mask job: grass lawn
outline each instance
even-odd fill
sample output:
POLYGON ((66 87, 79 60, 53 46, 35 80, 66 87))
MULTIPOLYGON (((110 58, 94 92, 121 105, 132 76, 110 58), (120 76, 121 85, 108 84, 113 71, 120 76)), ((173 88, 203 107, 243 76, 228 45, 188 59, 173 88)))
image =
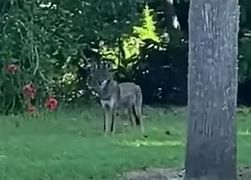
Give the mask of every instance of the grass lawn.
MULTIPOLYGON (((0 116, 0 180, 61 180, 116 179, 117 175, 128 170, 138 169, 149 166, 154 167, 183 167, 184 159, 185 137, 186 133, 185 128, 185 114, 183 108, 176 108, 176 112, 166 109, 154 108, 156 109, 144 108, 144 119, 146 134, 147 136, 143 137, 135 130, 131 130, 130 127, 123 127, 121 120, 117 125, 117 134, 114 136, 102 137, 102 113, 99 107, 84 107, 80 110, 69 111, 63 111, 57 112, 56 117, 53 115, 48 115, 46 119, 38 118, 29 119, 22 116, 17 117, 7 116, 0 116), (18 120, 20 124, 19 128, 15 125, 18 120)), ((248 158, 251 151, 251 121, 251 113, 246 112, 238 113, 238 161, 240 166, 251 166, 251 158, 248 158)))

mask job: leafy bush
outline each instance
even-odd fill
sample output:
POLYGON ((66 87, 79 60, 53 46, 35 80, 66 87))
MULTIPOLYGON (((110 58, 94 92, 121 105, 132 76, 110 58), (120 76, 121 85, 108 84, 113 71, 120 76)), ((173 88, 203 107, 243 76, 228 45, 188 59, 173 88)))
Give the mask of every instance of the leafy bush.
POLYGON ((80 66, 86 65, 94 57, 99 55, 100 45, 104 42, 107 44, 118 45, 122 42, 125 54, 123 58, 123 64, 127 66, 136 55, 139 54, 139 48, 143 42, 144 38, 151 38, 159 41, 159 36, 155 34, 155 27, 149 23, 153 22, 150 16, 152 10, 146 9, 142 14, 147 13, 148 18, 143 21, 142 25, 136 26, 141 13, 140 10, 144 3, 140 0, 136 1, 126 0, 117 1, 115 0, 101 1, 61 0, 63 1, 54 0, 50 1, 44 0, 28 0, 26 1, 15 0, 11 1, 1 1, 0 6, 1 11, 0 18, 0 55, 1 59, 0 66, 1 70, 0 91, 1 111, 7 113, 20 112, 25 109, 25 100, 22 94, 22 88, 29 83, 33 83, 37 89, 37 95, 31 104, 43 106, 45 99, 49 96, 53 96, 66 102, 70 102, 81 96, 89 97, 89 93, 85 85, 86 73, 80 74, 80 66), (18 67, 18 72, 11 74, 5 71, 5 67, 11 64, 16 64, 18 67), (97 53, 94 49, 98 49, 97 53))

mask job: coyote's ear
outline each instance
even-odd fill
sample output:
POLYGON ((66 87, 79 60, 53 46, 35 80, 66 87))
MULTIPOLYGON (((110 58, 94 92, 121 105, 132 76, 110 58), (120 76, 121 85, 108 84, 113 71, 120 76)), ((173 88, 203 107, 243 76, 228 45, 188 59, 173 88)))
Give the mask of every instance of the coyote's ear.
POLYGON ((86 60, 85 67, 88 68, 90 70, 93 68, 92 63, 92 62, 88 60, 87 62, 86 60))
POLYGON ((106 66, 106 62, 102 60, 100 62, 100 69, 102 69, 106 70, 107 68, 106 66))
POLYGON ((106 69, 110 72, 112 72, 113 68, 113 66, 112 62, 108 61, 107 63, 106 61, 106 69))
POLYGON ((93 69, 95 70, 99 68, 98 64, 94 63, 93 64, 93 69))

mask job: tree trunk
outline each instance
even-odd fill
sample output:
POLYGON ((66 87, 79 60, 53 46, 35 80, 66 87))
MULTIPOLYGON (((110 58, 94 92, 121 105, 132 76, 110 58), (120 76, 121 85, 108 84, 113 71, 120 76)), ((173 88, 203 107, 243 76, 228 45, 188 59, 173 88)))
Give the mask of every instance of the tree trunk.
POLYGON ((189 23, 189 58, 188 81, 188 130, 185 167, 186 171, 185 180, 236 180, 236 135, 235 114, 237 98, 237 63, 239 20, 239 9, 237 0, 190 0, 189 23))

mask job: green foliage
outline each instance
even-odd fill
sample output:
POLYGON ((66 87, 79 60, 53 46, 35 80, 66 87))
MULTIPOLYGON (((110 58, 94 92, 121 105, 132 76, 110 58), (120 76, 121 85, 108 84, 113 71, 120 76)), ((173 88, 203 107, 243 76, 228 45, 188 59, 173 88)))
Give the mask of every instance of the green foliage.
MULTIPOLYGON (((175 56, 173 55, 186 52, 177 50, 186 48, 183 32, 175 29, 171 31, 167 27, 165 19, 166 19, 163 6, 166 2, 162 1, 144 0, 108 0, 104 1, 100 0, 95 1, 89 0, 84 1, 80 0, 2 0, 0 3, 0 66, 1 70, 0 77, 0 113, 11 113, 24 111, 24 104, 22 94, 22 90, 23 86, 32 81, 38 88, 38 93, 35 104, 42 105, 45 98, 49 95, 54 95, 59 99, 65 102, 72 102, 82 95, 86 99, 90 97, 86 83, 87 73, 80 74, 79 66, 84 66, 95 59, 99 59, 100 55, 105 59, 113 62, 115 71, 121 76, 125 77, 129 80, 134 80, 136 73, 147 70, 141 67, 151 69, 165 67, 171 67, 164 70, 179 73, 183 76, 186 72, 186 65, 185 58, 175 56), (9 64, 14 64, 18 65, 19 69, 15 74, 6 73, 5 67, 9 64), (151 54, 152 61, 147 58, 151 54), (165 61, 158 59, 158 57, 164 58, 165 61), (175 61, 170 59, 175 57, 175 61), (77 92, 83 90, 81 94, 77 92), (169 34, 171 38, 169 41, 169 34)), ((240 0, 242 14, 241 23, 239 77, 241 83, 251 78, 250 69, 250 37, 244 36, 251 29, 250 24, 247 20, 250 15, 250 2, 246 0, 240 0)), ((187 0, 175 0, 174 3, 176 9, 179 14, 179 21, 184 23, 187 22, 185 13, 181 4, 186 4, 187 0)), ((153 78, 158 78, 160 72, 164 72, 163 68, 162 70, 150 75, 153 78)), ((180 82, 179 77, 175 74, 175 78, 180 82)), ((145 81, 149 80, 141 74, 145 81)), ((152 90, 153 93, 158 90, 152 90)))
POLYGON ((127 34, 123 34, 116 43, 111 46, 107 45, 106 44, 105 46, 103 41, 100 45, 100 50, 101 56, 105 59, 111 60, 114 64, 114 68, 118 68, 120 66, 126 69, 129 68, 140 59, 141 48, 145 45, 145 40, 150 40, 155 43, 157 44, 161 44, 162 43, 167 44, 169 40, 167 35, 165 33, 165 37, 161 36, 157 31, 156 22, 156 20, 154 20, 155 15, 153 9, 149 9, 149 5, 145 5, 139 23, 138 23, 132 27, 132 32, 127 34))
MULTIPOLYGON (((39 90, 36 101, 41 103, 46 96, 50 95, 54 95, 63 100, 70 101, 76 96, 76 92, 83 88, 79 86, 79 78, 77 65, 85 64, 87 59, 92 58, 91 56, 93 47, 98 47, 98 42, 102 40, 109 43, 113 42, 116 38, 129 31, 139 15, 136 8, 140 7, 141 1, 121 0, 94 1, 88 0, 84 2, 80 0, 61 0, 63 1, 54 0, 50 1, 46 0, 17 0, 9 1, 5 0, 0 3, 0 37, 0 46, 1 68, 9 64, 12 58, 16 59, 17 63, 20 67, 21 79, 18 74, 12 77, 7 76, 3 71, 0 76, 2 76, 0 85, 1 93, 0 100, 2 103, 1 109, 9 109, 7 103, 16 101, 22 104, 21 90, 22 86, 30 82, 35 83, 39 90), (10 96, 4 93, 12 91, 15 93, 10 96), (16 81, 10 84, 10 78, 16 81)), ((10 113, 14 111, 10 110, 10 113)))
MULTIPOLYGON (((22 90, 22 85, 20 82, 20 80, 24 77, 24 73, 21 72, 19 68, 17 69, 16 73, 14 73, 8 72, 7 67, 4 65, 7 63, 6 61, 2 60, 0 63, 0 70, 1 68, 0 77, 0 101, 1 99, 0 108, 0 113, 5 113, 5 114, 11 111, 14 112, 15 110, 15 112, 19 111, 23 109, 22 102, 21 92, 22 90)), ((8 62, 8 63, 12 63, 10 62, 8 62)))
POLYGON ((143 40, 150 39, 156 42, 160 42, 161 41, 159 36, 157 35, 156 30, 156 21, 154 19, 153 9, 149 9, 149 7, 150 6, 146 5, 143 11, 142 15, 141 26, 134 26, 133 29, 133 34, 139 37, 140 40, 143 40))

